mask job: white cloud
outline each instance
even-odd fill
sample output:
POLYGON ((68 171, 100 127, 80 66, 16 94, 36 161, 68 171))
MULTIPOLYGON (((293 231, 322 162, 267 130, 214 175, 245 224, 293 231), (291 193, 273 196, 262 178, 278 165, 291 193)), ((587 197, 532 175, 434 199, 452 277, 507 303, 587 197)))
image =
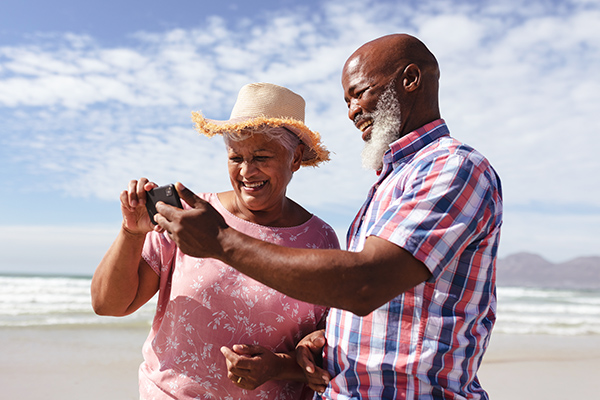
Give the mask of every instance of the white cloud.
POLYGON ((452 59, 453 56, 460 57, 466 52, 469 53, 476 49, 478 49, 486 31, 485 21, 475 19, 468 15, 452 14, 448 14, 424 19, 423 23, 419 28, 419 37, 426 43, 433 43, 431 49, 435 54, 437 58, 444 59, 452 59))

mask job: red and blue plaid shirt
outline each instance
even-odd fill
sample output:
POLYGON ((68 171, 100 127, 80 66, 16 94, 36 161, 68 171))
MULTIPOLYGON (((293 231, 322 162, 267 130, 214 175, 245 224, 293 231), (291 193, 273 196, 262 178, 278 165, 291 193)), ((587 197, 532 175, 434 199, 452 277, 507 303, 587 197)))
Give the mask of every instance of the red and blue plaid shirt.
POLYGON ((327 322, 326 367, 333 377, 323 397, 337 399, 488 399, 487 393, 481 388, 476 374, 488 343, 496 312, 495 266, 502 216, 502 198, 499 178, 488 162, 480 153, 452 138, 444 121, 436 120, 394 142, 384 157, 384 167, 348 232, 348 250, 361 251, 367 237, 373 235, 397 244, 425 264, 432 274, 431 279, 400 295, 365 317, 359 317, 347 311, 331 308, 327 322))

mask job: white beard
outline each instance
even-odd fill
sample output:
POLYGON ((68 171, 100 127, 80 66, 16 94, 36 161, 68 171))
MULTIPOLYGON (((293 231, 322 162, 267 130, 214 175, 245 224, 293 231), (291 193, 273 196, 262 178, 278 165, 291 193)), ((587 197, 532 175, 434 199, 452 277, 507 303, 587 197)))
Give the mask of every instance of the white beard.
POLYGON ((396 91, 392 81, 382 94, 377 103, 376 110, 372 114, 373 123, 370 139, 365 144, 361 154, 362 162, 362 166, 367 169, 381 170, 383 166, 383 156, 388 149, 390 144, 399 138, 399 133, 401 122, 401 116, 400 105, 396 95, 396 91))

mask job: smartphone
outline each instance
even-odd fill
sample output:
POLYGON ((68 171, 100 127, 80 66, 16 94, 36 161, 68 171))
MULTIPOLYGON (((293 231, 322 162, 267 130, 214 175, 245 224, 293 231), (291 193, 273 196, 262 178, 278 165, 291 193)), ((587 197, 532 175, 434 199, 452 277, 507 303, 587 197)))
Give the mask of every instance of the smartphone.
POLYGON ((152 223, 156 225, 157 224, 154 219, 154 215, 157 213, 156 206, 155 208, 157 202, 161 201, 165 203, 179 208, 183 208, 180 198, 173 184, 157 187, 147 192, 146 193, 146 207, 152 223))

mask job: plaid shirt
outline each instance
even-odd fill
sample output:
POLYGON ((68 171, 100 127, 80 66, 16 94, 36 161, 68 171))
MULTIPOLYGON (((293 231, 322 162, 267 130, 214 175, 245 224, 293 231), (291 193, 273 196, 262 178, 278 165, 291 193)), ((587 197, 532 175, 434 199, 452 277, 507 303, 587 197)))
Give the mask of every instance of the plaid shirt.
POLYGON ((487 393, 481 388, 476 374, 489 340, 496 314, 495 264, 502 216, 502 198, 499 178, 486 159, 473 149, 451 138, 444 120, 436 120, 394 142, 384 157, 383 170, 348 232, 348 250, 361 251, 368 236, 374 235, 394 243, 408 251, 431 271, 432 278, 397 297, 363 318, 346 311, 331 308, 327 323, 327 345, 325 349, 325 363, 333 379, 322 397, 337 399, 488 399, 487 393))

